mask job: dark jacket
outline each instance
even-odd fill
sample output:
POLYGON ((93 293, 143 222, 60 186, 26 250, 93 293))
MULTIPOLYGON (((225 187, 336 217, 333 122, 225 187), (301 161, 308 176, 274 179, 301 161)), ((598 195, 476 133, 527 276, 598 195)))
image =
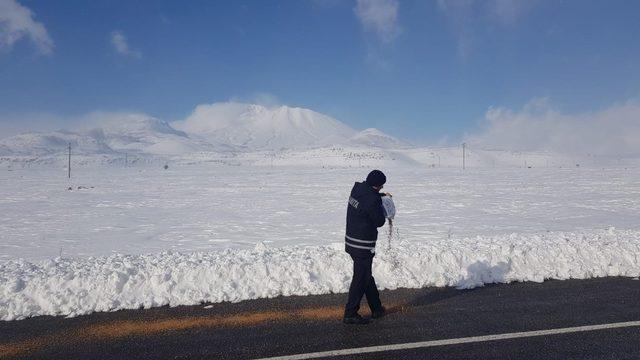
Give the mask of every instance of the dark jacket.
POLYGON ((357 257, 372 257, 375 253, 375 247, 378 233, 377 228, 383 226, 385 221, 381 198, 382 195, 365 182, 361 183, 356 182, 352 188, 347 208, 345 247, 346 252, 357 257))

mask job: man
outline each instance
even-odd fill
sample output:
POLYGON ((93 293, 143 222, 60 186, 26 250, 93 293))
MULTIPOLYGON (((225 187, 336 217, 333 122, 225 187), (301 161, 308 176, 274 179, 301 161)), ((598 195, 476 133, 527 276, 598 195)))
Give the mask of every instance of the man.
POLYGON ((375 247, 378 233, 377 228, 383 226, 385 222, 385 217, 382 205, 381 197, 387 195, 379 193, 386 181, 386 176, 379 170, 373 170, 368 175, 365 181, 361 183, 356 182, 352 188, 348 204, 346 225, 345 248, 346 252, 350 254, 354 264, 352 281, 349 290, 348 301, 345 308, 343 322, 347 324, 367 324, 368 320, 358 315, 361 299, 365 294, 374 319, 384 316, 386 312, 380 301, 379 294, 372 273, 372 261, 375 254, 375 247))

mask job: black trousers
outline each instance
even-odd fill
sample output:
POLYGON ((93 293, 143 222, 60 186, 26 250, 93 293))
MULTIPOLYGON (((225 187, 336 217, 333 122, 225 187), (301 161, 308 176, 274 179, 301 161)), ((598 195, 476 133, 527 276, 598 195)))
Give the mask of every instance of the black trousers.
POLYGON ((351 256, 354 263, 352 282, 349 289, 348 300, 345 309, 345 316, 349 317, 357 314, 360 307, 360 303, 363 296, 366 294, 367 301, 371 311, 380 310, 382 307, 375 281, 372 275, 372 263, 373 257, 363 258, 351 256))

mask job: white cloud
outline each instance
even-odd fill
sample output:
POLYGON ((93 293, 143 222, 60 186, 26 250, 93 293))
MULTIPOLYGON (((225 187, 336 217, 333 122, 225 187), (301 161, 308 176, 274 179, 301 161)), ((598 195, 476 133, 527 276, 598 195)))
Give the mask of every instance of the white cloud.
POLYGON ((128 56, 139 59, 143 56, 140 51, 131 49, 128 44, 127 40, 123 32, 119 30, 114 30, 111 35, 111 42, 113 46, 117 53, 124 56, 128 56))
POLYGON ((390 43, 399 35, 401 31, 397 21, 399 4, 397 0, 357 0, 354 11, 365 31, 372 32, 384 43, 390 43))
POLYGON ((501 107, 491 107, 485 114, 484 128, 477 134, 467 136, 466 141, 480 147, 522 151, 545 150, 574 154, 590 154, 614 156, 640 156, 640 102, 635 100, 613 105, 603 110, 588 113, 574 114, 564 114, 552 108, 545 99, 537 99, 528 103, 519 112, 501 107))
POLYGON ((33 113, 20 113, 4 114, 0 115, 0 139, 27 132, 39 131, 42 132, 58 130, 65 128, 67 124, 65 118, 53 114, 43 113, 33 113))
POLYGON ((74 115, 60 115, 51 113, 39 112, 12 113, 0 114, 0 139, 6 138, 23 133, 38 132, 47 132, 63 130, 78 131, 87 131, 116 119, 135 118, 151 118, 152 116, 144 113, 130 110, 114 111, 98 111, 74 115))
POLYGON ((276 95, 264 92, 257 92, 246 96, 235 96, 229 99, 228 103, 246 103, 255 104, 263 106, 267 108, 275 108, 284 105, 283 103, 276 95))
POLYGON ((54 43, 43 24, 34 20, 32 11, 28 8, 21 5, 16 0, 0 0, 0 48, 10 49, 14 43, 26 36, 33 42, 41 53, 46 54, 52 54, 54 47, 54 43))
POLYGON ((471 22, 473 15, 474 0, 461 0, 457 1, 445 0, 438 0, 438 6, 442 12, 446 15, 451 24, 452 28, 456 35, 457 39, 457 47, 458 53, 462 58, 466 58, 469 53, 473 35, 469 23, 471 22))
POLYGON ((512 25, 529 9, 534 5, 535 1, 531 0, 438 0, 438 7, 447 15, 453 18, 454 21, 467 20, 471 18, 483 18, 491 22, 496 22, 503 25, 512 25))
POLYGON ((475 30, 474 26, 492 24, 503 26, 514 26, 517 22, 534 4, 535 0, 437 0, 438 7, 445 15, 449 21, 456 36, 457 40, 458 54, 465 59, 470 53, 475 41, 474 36, 475 30))
POLYGON ((173 122, 170 125, 181 131, 196 133, 205 133, 220 130, 226 128, 233 127, 240 115, 246 111, 248 104, 239 102, 230 101, 221 103, 203 104, 197 105, 193 111, 186 119, 173 122))
POLYGON ((487 7, 488 16, 499 23, 505 25, 511 25, 516 23, 519 17, 527 11, 532 5, 534 1, 514 0, 492 0, 484 2, 487 7))

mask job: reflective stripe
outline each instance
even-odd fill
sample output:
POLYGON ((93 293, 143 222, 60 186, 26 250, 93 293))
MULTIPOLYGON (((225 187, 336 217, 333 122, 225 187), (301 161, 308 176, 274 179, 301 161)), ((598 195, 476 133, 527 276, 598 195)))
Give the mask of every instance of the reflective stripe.
POLYGON ((355 208, 356 209, 358 209, 359 203, 360 202, 352 197, 350 197, 349 200, 349 204, 355 208))
POLYGON ((370 244, 375 244, 376 242, 376 240, 370 241, 362 240, 350 237, 351 236, 345 235, 345 237, 349 240, 356 242, 370 244))
POLYGON ((346 245, 352 247, 360 249, 371 250, 373 252, 375 249, 375 247, 368 247, 355 245, 348 243, 350 242, 345 242, 346 245))

